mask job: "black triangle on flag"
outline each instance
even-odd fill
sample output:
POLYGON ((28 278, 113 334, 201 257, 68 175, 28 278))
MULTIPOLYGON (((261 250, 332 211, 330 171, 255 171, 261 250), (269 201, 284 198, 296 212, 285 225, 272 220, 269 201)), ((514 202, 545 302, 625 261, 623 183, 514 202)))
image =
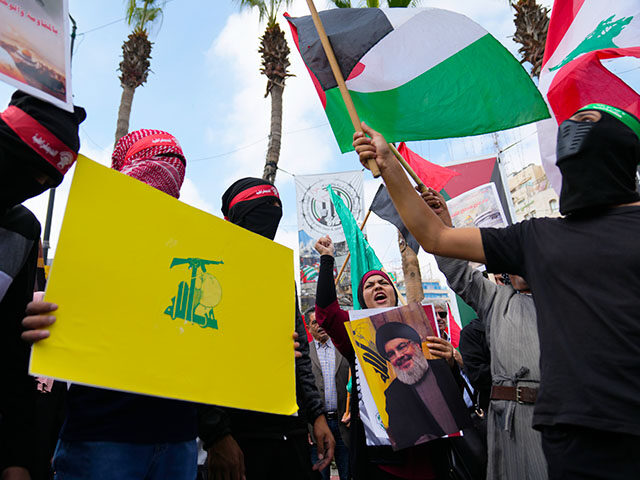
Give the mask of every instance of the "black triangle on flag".
POLYGON ((381 218, 393 224, 402 234, 408 246, 417 254, 419 251, 420 246, 418 242, 405 226, 391 199, 385 186, 381 184, 371 204, 370 209, 372 211, 381 218))

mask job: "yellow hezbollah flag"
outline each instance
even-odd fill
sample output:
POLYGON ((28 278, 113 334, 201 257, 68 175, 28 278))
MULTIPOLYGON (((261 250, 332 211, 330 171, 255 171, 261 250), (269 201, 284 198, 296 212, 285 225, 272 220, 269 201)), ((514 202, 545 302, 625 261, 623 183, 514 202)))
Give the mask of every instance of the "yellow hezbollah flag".
POLYGON ((151 187, 81 156, 78 160, 54 262, 49 277, 45 299, 60 305, 49 338, 33 346, 30 373, 106 388, 279 414, 293 414, 297 409, 295 397, 294 356, 291 336, 294 330, 294 279, 292 250, 183 203, 151 187))

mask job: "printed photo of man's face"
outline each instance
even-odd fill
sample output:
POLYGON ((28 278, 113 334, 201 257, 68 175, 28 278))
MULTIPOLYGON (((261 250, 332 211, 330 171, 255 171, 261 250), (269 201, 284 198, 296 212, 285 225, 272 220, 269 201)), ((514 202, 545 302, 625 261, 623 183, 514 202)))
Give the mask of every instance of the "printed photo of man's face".
POLYGON ((417 383, 424 375, 429 367, 426 359, 419 344, 407 338, 394 338, 385 343, 385 355, 391 364, 398 379, 403 383, 410 385, 417 383))

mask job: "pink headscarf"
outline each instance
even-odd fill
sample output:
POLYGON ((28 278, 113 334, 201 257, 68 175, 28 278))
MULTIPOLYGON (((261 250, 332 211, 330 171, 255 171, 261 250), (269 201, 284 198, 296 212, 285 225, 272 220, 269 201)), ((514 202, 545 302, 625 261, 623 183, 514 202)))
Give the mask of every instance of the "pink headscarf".
POLYGON ((179 199, 180 189, 184 179, 186 162, 180 145, 176 139, 168 133, 160 130, 141 129, 130 133, 119 140, 112 155, 112 168, 162 191, 174 197, 179 199))

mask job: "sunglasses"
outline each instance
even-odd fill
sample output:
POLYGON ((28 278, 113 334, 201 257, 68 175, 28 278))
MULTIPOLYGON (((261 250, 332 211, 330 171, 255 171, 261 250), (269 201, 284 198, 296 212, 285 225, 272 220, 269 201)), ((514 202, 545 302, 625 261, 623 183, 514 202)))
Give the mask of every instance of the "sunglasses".
POLYGON ((439 317, 443 319, 446 319, 448 314, 446 313, 448 312, 436 312, 439 317))

